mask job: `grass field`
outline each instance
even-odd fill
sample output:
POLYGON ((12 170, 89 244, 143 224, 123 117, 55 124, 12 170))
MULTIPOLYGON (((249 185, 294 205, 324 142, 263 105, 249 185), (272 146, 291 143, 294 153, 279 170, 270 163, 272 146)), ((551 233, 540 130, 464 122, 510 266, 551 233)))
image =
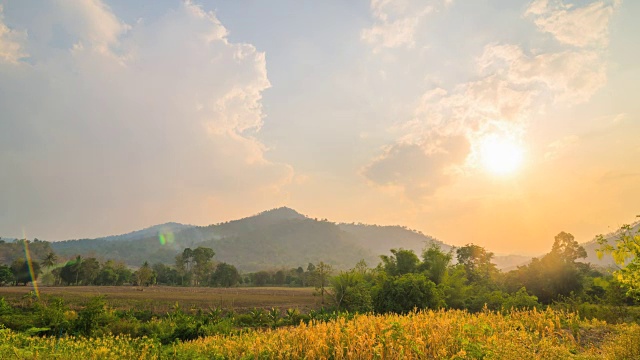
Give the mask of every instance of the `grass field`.
POLYGON ((157 339, 145 337, 139 338, 109 335, 95 338, 70 337, 35 337, 0 328, 0 359, 262 359, 516 359, 576 359, 586 360, 609 359, 629 360, 640 358, 640 327, 635 324, 610 325, 604 322, 580 320, 575 314, 553 311, 518 311, 505 314, 490 312, 472 314, 462 311, 443 311, 423 311, 406 315, 359 315, 351 319, 341 318, 326 322, 313 321, 296 326, 273 329, 255 329, 229 335, 217 335, 204 337, 191 341, 179 341, 163 345, 157 339))
MULTIPOLYGON (((149 310, 155 313, 165 313, 178 303, 182 309, 206 309, 210 307, 215 307, 242 312, 254 308, 269 308, 273 307, 283 309, 296 308, 303 312, 321 307, 320 296, 314 296, 314 290, 309 288, 261 287, 231 288, 179 287, 156 286, 143 288, 130 286, 68 286, 64 287, 39 287, 40 297, 60 297, 72 308, 82 307, 90 298, 100 295, 104 296, 110 308, 121 310, 135 309, 140 310, 149 310)), ((10 304, 17 305, 29 301, 29 295, 34 290, 30 287, 0 287, 0 297, 4 297, 10 304)))

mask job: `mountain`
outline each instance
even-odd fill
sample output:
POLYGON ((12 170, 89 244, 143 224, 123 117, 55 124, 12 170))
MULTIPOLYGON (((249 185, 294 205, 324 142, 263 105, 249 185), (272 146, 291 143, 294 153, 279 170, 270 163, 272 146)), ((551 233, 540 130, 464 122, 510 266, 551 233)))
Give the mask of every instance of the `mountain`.
POLYGON ((452 247, 430 236, 425 235, 418 231, 412 230, 402 226, 384 226, 360 224, 352 224, 342 223, 338 225, 340 229, 355 236, 358 244, 376 254, 387 254, 391 248, 402 248, 410 250, 414 250, 416 254, 420 255, 424 249, 434 243, 440 246, 441 249, 446 252, 450 251, 452 247))
MULTIPOLYGON (((421 256, 422 250, 435 243, 445 252, 454 251, 453 247, 420 232, 400 226, 384 226, 349 223, 333 223, 326 220, 312 219, 288 207, 282 207, 237 220, 205 226, 194 226, 175 223, 162 224, 126 234, 93 239, 71 240, 50 243, 53 250, 64 259, 79 255, 96 257, 103 260, 110 259, 120 260, 133 267, 138 267, 144 262, 174 264, 175 256, 187 248, 202 246, 211 247, 216 253, 215 260, 231 263, 243 271, 253 271, 278 268, 306 267, 308 263, 326 262, 338 269, 352 268, 362 258, 372 267, 380 262, 379 255, 386 254, 393 248, 411 249, 421 256)), ((531 257, 516 255, 494 256, 494 262, 501 270, 511 270, 530 261, 531 257)), ((588 254, 587 261, 603 267, 614 263, 609 255, 600 260, 596 256, 597 243, 593 241, 583 244, 588 254)), ((618 235, 614 233, 606 236, 612 241, 618 235)), ((633 225, 636 230, 640 227, 640 222, 633 225)))
POLYGON ((111 241, 121 241, 142 239, 147 237, 156 236, 160 233, 175 233, 188 228, 193 228, 194 226, 190 225, 186 225, 178 223, 172 222, 167 223, 153 226, 140 230, 131 232, 126 234, 103 237, 98 239, 102 240, 111 241))
POLYGON ((200 227, 171 223, 156 226, 122 235, 92 239, 70 240, 52 243, 52 248, 62 257, 72 258, 78 254, 103 259, 116 259, 137 267, 145 261, 172 264, 177 254, 187 247, 205 246, 213 248, 216 253, 215 260, 233 264, 243 271, 254 271, 272 268, 305 266, 309 263, 326 262, 338 269, 350 268, 363 258, 371 267, 379 263, 379 254, 388 254, 391 248, 403 248, 415 250, 419 255, 430 243, 437 243, 447 252, 451 247, 433 238, 400 226, 377 226, 357 224, 337 224, 324 220, 311 219, 287 207, 283 207, 263 212, 247 218, 200 227))

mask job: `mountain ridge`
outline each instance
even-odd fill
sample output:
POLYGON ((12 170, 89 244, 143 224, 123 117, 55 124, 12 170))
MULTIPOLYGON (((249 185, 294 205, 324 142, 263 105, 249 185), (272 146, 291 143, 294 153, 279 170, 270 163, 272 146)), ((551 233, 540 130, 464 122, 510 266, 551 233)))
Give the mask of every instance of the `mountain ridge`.
MULTIPOLYGON (((362 258, 372 265, 377 264, 380 255, 388 254, 391 248, 402 248, 415 251, 419 257, 423 249, 435 243, 445 252, 452 251, 456 248, 424 233, 399 225, 374 225, 358 223, 338 223, 310 218, 289 207, 278 207, 239 219, 203 226, 188 225, 172 222, 152 226, 124 234, 107 236, 93 239, 64 240, 51 243, 52 248, 64 258, 78 255, 120 260, 131 266, 139 266, 144 261, 172 264, 177 254, 187 247, 208 246, 216 251, 216 260, 230 263, 245 271, 254 271, 269 268, 306 266, 308 262, 326 261, 338 268, 349 268, 362 258)), ((533 257, 513 254, 495 256, 494 261, 500 269, 509 270, 527 264, 533 257)), ((593 240, 582 244, 589 255, 585 261, 601 266, 609 266, 614 262, 606 256, 601 260, 595 255, 597 243, 593 240)), ((617 232, 606 235, 612 241, 617 232)), ((635 222, 634 229, 640 226, 640 222, 635 222)))

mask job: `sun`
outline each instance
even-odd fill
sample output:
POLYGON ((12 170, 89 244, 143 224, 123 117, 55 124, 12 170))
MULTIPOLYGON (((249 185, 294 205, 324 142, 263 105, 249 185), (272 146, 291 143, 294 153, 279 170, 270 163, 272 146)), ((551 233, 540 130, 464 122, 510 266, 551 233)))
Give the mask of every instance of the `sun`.
POLYGON ((480 141, 479 148, 479 159, 484 169, 493 174, 503 176, 515 173, 522 166, 524 155, 524 151, 522 146, 512 138, 494 134, 484 136, 480 141))

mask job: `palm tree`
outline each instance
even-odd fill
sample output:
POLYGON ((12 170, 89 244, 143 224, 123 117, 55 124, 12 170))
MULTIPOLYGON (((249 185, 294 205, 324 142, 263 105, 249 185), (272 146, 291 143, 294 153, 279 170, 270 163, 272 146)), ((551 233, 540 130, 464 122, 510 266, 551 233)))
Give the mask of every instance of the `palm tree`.
POLYGON ((45 256, 41 262, 41 265, 47 268, 53 267, 56 263, 57 259, 58 259, 56 254, 52 252, 50 252, 45 256))
POLYGON ((78 285, 79 275, 81 268, 81 266, 83 261, 81 256, 79 255, 76 256, 75 262, 73 266, 73 269, 76 275, 76 279, 75 284, 78 285))

